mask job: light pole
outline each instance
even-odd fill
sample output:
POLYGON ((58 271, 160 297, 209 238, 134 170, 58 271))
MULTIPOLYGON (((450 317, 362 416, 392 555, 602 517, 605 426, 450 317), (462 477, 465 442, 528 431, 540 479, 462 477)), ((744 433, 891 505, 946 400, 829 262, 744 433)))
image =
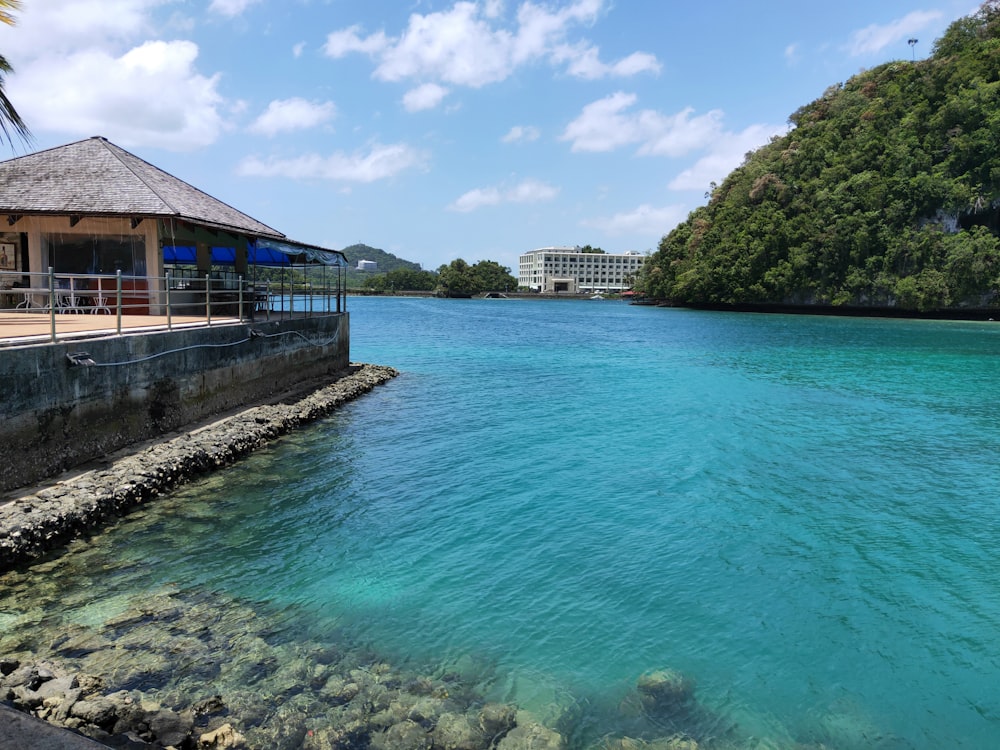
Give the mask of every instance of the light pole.
POLYGON ((908 43, 911 48, 911 60, 915 62, 915 46, 919 40, 915 38, 908 39, 908 43))

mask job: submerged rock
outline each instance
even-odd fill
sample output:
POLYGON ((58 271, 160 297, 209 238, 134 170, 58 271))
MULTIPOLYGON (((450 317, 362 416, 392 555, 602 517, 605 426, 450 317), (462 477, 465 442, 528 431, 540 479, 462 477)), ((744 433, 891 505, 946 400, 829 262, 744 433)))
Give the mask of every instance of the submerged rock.
POLYGON ((433 746, 430 735, 423 727, 416 723, 409 720, 405 720, 391 726, 383 732, 374 733, 370 737, 370 743, 369 747, 373 750, 430 750, 433 746))
POLYGON ((488 703, 479 711, 478 718, 479 726, 486 738, 493 742, 508 733, 516 724, 517 708, 510 704, 488 703))
POLYGON ((699 743, 688 737, 681 735, 675 735, 670 737, 648 741, 626 737, 616 739, 607 742, 602 746, 602 750, 699 750, 699 743))
POLYGON ((201 734, 199 738, 198 747, 202 750, 233 750, 243 747, 246 739, 230 725, 227 723, 212 731, 201 734))
POLYGON ((694 682, 680 673, 671 669, 663 669, 645 673, 640 676, 636 685, 643 709, 649 713, 659 715, 676 713, 687 708, 694 698, 694 682))
POLYGON ((470 717, 463 714, 447 713, 441 715, 432 733, 434 747, 444 750, 479 750, 487 745, 482 731, 474 724, 470 717))
POLYGON ((564 738, 557 732, 537 723, 530 722, 515 727, 509 732, 502 739, 496 746, 498 750, 565 750, 564 738))

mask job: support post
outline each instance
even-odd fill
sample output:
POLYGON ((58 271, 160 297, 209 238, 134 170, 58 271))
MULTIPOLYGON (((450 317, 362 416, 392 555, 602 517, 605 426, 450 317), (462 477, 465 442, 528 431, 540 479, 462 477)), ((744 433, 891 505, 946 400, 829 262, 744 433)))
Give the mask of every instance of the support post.
POLYGON ((122 328, 122 276, 121 271, 119 268, 116 272, 116 294, 117 334, 121 336, 122 328))
POLYGON ((53 267, 48 266, 49 306, 50 328, 51 341, 56 342, 56 328, 55 309, 56 305, 55 278, 53 267))

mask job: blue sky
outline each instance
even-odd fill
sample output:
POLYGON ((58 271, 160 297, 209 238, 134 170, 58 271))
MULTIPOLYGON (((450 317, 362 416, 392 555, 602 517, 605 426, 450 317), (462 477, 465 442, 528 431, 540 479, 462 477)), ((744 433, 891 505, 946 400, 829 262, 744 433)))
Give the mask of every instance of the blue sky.
POLYGON ((926 57, 949 23, 978 9, 976 0, 842 0, 834 4, 791 1, 639 2, 635 0, 503 0, 390 2, 386 0, 23 0, 16 27, 0 29, 0 49, 15 69, 6 90, 36 137, 31 148, 4 146, 3 158, 100 135, 299 241, 337 249, 362 241, 433 269, 460 256, 470 262, 491 259, 517 270, 517 255, 540 246, 590 244, 612 252, 651 251, 748 152, 786 130, 791 113, 859 71, 890 61, 926 57))

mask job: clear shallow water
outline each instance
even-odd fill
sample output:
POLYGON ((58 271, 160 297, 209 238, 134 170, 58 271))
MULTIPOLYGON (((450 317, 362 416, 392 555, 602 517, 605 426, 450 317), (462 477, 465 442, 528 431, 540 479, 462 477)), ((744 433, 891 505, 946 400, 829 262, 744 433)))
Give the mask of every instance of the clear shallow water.
POLYGON ((516 701, 543 718, 573 706, 573 742, 582 746, 614 729, 607 723, 642 672, 666 666, 694 678, 707 723, 784 746, 811 741, 844 748, 995 747, 1000 739, 1000 600, 997 448, 1000 444, 1000 328, 994 324, 737 315, 637 307, 611 302, 491 301, 351 298, 352 359, 397 367, 404 374, 325 421, 222 474, 191 486, 100 540, 120 562, 74 583, 89 593, 74 621, 98 621, 131 590, 169 586, 220 592, 265 605, 283 639, 351 634, 395 660, 490 664, 494 697, 516 701))

